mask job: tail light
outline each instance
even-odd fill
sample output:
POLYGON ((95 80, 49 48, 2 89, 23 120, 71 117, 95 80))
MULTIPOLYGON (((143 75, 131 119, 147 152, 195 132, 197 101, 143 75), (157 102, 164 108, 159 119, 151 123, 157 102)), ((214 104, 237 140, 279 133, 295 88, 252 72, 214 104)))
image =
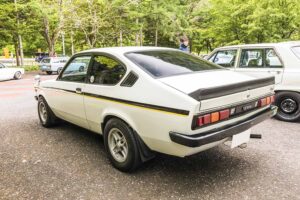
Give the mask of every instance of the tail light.
MULTIPOLYGON (((226 109, 209 113, 204 115, 196 116, 196 121, 194 121, 193 126, 194 127, 200 127, 211 124, 216 123, 220 121, 226 120, 230 118, 231 116, 249 111, 250 110, 243 110, 243 106, 244 107, 248 105, 238 105, 240 106, 233 107, 226 109), (242 106, 242 110, 241 112, 241 108, 242 106)), ((263 98, 262 98, 256 101, 253 109, 266 106, 271 104, 275 102, 275 96, 273 95, 263 98)))
POLYGON ((219 112, 213 112, 215 113, 211 113, 211 123, 212 123, 216 122, 220 120, 220 119, 219 115, 220 116, 219 112))
POLYGON ((258 107, 262 107, 268 105, 269 105, 275 102, 275 96, 273 95, 268 97, 263 98, 258 101, 258 107))

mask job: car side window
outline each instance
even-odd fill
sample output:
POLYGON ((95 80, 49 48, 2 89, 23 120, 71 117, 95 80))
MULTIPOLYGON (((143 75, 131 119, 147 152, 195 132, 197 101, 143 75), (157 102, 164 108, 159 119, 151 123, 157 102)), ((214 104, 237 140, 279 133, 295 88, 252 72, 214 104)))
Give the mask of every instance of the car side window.
POLYGON ((80 57, 75 57, 66 67, 63 72, 59 80, 65 81, 78 82, 85 82, 85 78, 86 80, 88 66, 90 62, 91 58, 91 56, 78 56, 80 57))
POLYGON ((240 64, 240 68, 260 68, 264 66, 263 59, 264 49, 243 49, 241 55, 240 64))
POLYGON ((215 55, 211 57, 210 61, 216 64, 220 65, 224 67, 234 67, 235 65, 237 53, 237 50, 224 50, 220 51, 217 51, 215 55))
POLYGON ((282 68, 283 66, 279 58, 274 49, 266 49, 266 61, 265 61, 267 69, 268 68, 282 68))
POLYGON ((90 73, 89 83, 97 84, 110 85, 114 85, 118 83, 123 77, 126 71, 126 69, 122 64, 115 60, 109 57, 101 55, 97 55, 93 57, 93 62, 90 73))
POLYGON ((241 54, 240 65, 239 67, 242 68, 282 68, 283 66, 280 59, 279 58, 274 49, 270 48, 265 48, 267 49, 243 49, 241 54))

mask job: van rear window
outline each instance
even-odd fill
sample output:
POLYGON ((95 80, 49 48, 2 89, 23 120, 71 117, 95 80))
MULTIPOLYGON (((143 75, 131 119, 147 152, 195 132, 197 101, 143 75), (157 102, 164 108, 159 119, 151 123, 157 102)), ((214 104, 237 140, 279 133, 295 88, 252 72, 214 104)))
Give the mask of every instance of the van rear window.
POLYGON ((148 51, 143 51, 126 53, 125 56, 144 70, 152 75, 157 78, 170 76, 189 73, 197 72, 207 70, 225 69, 224 68, 197 57, 190 54, 178 51, 172 50, 150 50, 148 51))
POLYGON ((50 63, 50 58, 45 58, 47 59, 44 59, 40 62, 45 63, 50 63))

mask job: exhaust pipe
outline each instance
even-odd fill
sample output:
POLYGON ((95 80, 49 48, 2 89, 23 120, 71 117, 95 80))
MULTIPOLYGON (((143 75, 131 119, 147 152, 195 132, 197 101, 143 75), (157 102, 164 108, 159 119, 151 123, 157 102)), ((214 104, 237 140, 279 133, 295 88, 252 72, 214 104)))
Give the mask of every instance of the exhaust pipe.
POLYGON ((253 139, 261 139, 262 137, 262 135, 260 134, 250 134, 250 138, 253 139))

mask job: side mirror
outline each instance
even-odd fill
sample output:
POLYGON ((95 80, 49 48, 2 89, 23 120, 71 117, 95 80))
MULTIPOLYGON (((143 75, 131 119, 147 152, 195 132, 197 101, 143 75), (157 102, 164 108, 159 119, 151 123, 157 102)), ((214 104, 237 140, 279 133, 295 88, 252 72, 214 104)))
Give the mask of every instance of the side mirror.
POLYGON ((41 78, 40 75, 36 75, 34 78, 35 81, 40 81, 41 78))

